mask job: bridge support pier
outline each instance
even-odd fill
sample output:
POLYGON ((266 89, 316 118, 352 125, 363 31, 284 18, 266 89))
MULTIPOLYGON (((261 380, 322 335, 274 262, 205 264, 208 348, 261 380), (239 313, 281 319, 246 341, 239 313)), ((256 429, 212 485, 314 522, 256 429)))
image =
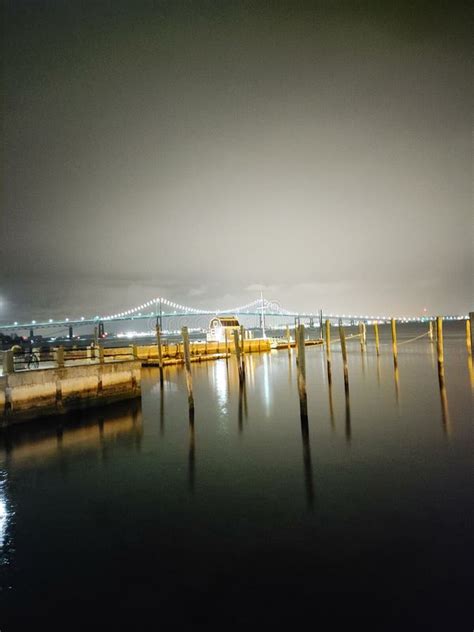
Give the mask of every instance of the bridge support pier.
POLYGON ((68 336, 71 341, 73 337, 73 328, 70 324, 69 329, 69 331, 68 336))
POLYGON ((30 328, 29 337, 31 339, 33 339, 34 335, 34 331, 33 328, 30 328))

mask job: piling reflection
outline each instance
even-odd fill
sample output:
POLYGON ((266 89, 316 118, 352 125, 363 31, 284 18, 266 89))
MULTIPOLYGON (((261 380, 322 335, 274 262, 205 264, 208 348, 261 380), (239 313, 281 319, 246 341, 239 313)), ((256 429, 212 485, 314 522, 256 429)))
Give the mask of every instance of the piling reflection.
POLYGON ((160 395, 159 414, 160 430, 160 434, 163 438, 165 432, 165 428, 164 407, 164 384, 160 377, 160 395))
POLYGON ((189 491, 193 494, 195 490, 195 435, 194 412, 194 408, 189 407, 189 439, 188 462, 188 485, 189 491))
POLYGON ((468 368, 469 377, 471 389, 474 389, 474 379, 473 362, 471 353, 469 353, 467 358, 468 368))
POLYGON ((0 461, 22 467, 36 467, 51 458, 59 458, 59 462, 64 464, 68 461, 69 455, 78 450, 98 451, 103 459, 108 451, 116 445, 133 448, 139 447, 143 433, 142 413, 140 399, 132 402, 124 402, 111 406, 104 411, 87 411, 87 421, 84 422, 83 413, 68 416, 67 424, 63 424, 57 419, 46 421, 40 425, 36 423, 9 427, 0 434, 0 461))
POLYGON ((243 383, 242 382, 239 386, 239 390, 238 411, 238 424, 239 434, 242 434, 243 430, 243 392, 245 387, 243 383))
POLYGON ((399 374, 398 361, 394 363, 394 377, 395 393, 395 397, 397 406, 399 406, 400 387, 399 378, 399 374))
POLYGON ((335 428, 335 422, 334 409, 333 400, 332 385, 332 381, 330 378, 330 374, 328 374, 328 388, 329 410, 331 426, 331 427, 334 432, 335 428))
POLYGON ((314 504, 314 494, 313 477, 309 432, 308 419, 306 415, 301 415, 301 428, 302 436, 303 458, 305 486, 307 505, 310 510, 314 504))
POLYGON ((346 441, 349 445, 351 441, 351 419, 350 402, 349 387, 345 388, 345 430, 346 441))
POLYGON ((448 437, 451 433, 451 423, 448 402, 445 379, 444 370, 444 364, 438 364, 438 381, 440 393, 440 398, 442 418, 442 425, 443 429, 448 437))

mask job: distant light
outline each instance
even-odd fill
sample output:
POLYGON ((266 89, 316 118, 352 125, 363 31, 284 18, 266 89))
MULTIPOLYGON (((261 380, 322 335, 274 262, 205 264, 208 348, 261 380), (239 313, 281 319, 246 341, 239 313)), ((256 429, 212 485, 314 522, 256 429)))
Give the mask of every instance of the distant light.
POLYGON ((14 325, 18 325, 18 322, 16 321, 15 320, 14 325))
POLYGON ((36 324, 36 320, 32 320, 32 324, 36 324))

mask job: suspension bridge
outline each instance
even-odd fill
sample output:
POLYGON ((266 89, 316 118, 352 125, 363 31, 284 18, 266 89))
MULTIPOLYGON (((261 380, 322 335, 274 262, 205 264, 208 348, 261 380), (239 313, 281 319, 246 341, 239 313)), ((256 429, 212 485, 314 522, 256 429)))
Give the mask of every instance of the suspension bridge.
MULTIPOLYGON (((314 312, 308 312, 284 309, 277 300, 268 300, 262 296, 247 304, 224 309, 204 309, 183 305, 163 297, 158 297, 120 312, 86 317, 84 316, 73 318, 38 320, 0 324, 0 332, 17 332, 28 331, 31 338, 36 330, 51 329, 64 329, 72 339, 75 328, 97 327, 100 334, 115 324, 143 321, 144 327, 152 333, 157 323, 164 332, 179 330, 184 323, 198 329, 206 329, 210 318, 220 315, 231 314, 236 315, 247 328, 272 329, 303 322, 310 326, 322 326, 323 321, 342 322, 346 324, 369 323, 386 323, 390 321, 391 315, 367 315, 324 313, 321 309, 314 312)), ((422 322, 434 320, 435 316, 424 315, 413 317, 402 316, 397 317, 398 322, 422 322)), ((444 316, 445 320, 467 320, 467 315, 444 316)))

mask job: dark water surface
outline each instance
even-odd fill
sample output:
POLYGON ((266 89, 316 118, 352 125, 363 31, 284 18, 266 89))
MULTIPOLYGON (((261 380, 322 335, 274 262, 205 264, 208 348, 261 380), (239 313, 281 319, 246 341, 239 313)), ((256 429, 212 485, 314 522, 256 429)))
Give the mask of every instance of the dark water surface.
MULTIPOLYGON (((239 625, 310 624, 313 628, 330 629, 338 625, 383 629, 472 629, 472 447, 472 370, 466 348, 463 323, 445 324, 446 395, 441 395, 437 377, 436 348, 425 338, 399 347, 399 372, 395 375, 387 328, 383 328, 381 354, 377 361, 371 336, 364 356, 357 341, 349 341, 350 398, 345 399, 339 346, 334 344, 332 389, 328 388, 325 353, 320 347, 306 348, 309 418, 307 426, 300 421, 294 351, 247 356, 246 389, 240 391, 234 359, 192 365, 196 406, 194 423, 188 417, 184 370, 167 368, 162 391, 157 369, 143 369, 143 400, 70 417, 59 426, 56 418, 14 428, 0 434, 0 630, 31 629, 44 622, 51 627, 111 628, 228 627, 239 625)), ((399 327, 399 342, 418 334, 420 328, 399 327)))

